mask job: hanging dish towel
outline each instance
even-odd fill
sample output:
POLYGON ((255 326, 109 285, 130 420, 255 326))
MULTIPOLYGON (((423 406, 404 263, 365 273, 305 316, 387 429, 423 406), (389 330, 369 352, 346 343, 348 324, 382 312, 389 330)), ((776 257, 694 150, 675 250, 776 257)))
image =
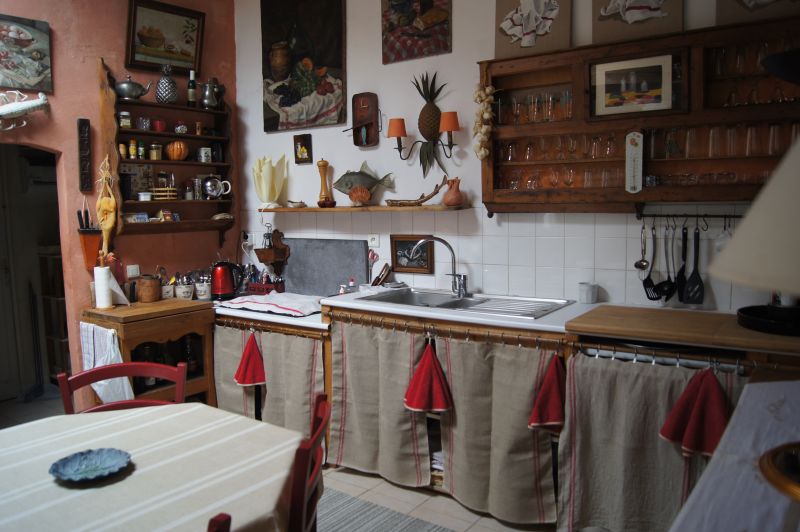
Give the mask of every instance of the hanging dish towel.
POLYGON ((691 380, 671 411, 659 433, 662 438, 680 444, 683 455, 702 454, 710 457, 716 448, 728 422, 729 414, 728 400, 722 387, 711 369, 705 369, 696 374, 691 380))
POLYGON ((240 363, 234 376, 235 382, 240 386, 246 386, 261 385, 266 383, 266 379, 261 351, 256 340, 254 332, 251 334, 243 351, 240 363))
POLYGON ((536 396, 528 423, 528 428, 545 430, 556 436, 560 434, 564 424, 564 408, 566 381, 566 374, 563 361, 558 354, 554 354, 551 358, 540 388, 536 396))
POLYGON ((266 295, 252 295, 244 296, 220 303, 220 306, 229 308, 259 311, 298 317, 306 316, 321 312, 320 297, 290 293, 281 293, 274 291, 266 295))
POLYGON ((451 409, 453 403, 448 383, 440 364, 436 356, 432 342, 428 340, 421 359, 409 383, 404 399, 404 405, 409 410, 420 412, 443 412, 451 409))
MULTIPOLYGON (((117 339, 117 334, 115 330, 101 327, 90 323, 80 322, 80 333, 83 367, 83 371, 97 367, 123 362, 117 339)), ((134 395, 129 380, 123 376, 90 384, 103 403, 134 399, 134 395)))

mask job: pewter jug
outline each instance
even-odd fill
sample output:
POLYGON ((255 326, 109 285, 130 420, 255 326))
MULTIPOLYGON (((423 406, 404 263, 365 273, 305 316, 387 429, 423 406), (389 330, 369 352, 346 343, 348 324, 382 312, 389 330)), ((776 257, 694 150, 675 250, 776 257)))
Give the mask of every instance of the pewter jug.
POLYGON ((208 109, 213 109, 217 108, 218 104, 216 96, 217 85, 210 80, 207 83, 201 84, 202 89, 201 104, 203 108, 208 109))

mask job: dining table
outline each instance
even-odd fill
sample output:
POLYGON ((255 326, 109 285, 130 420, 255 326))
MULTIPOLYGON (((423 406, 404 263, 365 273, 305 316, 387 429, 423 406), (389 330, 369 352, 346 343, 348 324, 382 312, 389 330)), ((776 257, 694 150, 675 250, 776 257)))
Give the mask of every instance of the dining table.
POLYGON ((287 530, 292 466, 302 435, 298 432, 198 403, 185 403, 124 410, 54 416, 0 430, 0 530, 68 530, 72 531, 135 530, 205 530, 210 518, 221 512, 232 515, 232 530, 287 530), (116 472, 94 479, 62 480, 49 473, 52 464, 77 452, 106 448, 117 449, 130 454, 130 462, 116 472))

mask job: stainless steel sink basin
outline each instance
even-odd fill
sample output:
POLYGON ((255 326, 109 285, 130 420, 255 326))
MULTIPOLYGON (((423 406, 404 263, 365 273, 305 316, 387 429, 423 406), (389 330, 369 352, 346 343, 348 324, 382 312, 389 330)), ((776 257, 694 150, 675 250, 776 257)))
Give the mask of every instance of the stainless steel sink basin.
POLYGON ((413 306, 446 309, 507 317, 517 317, 531 319, 536 319, 570 304, 575 301, 563 299, 510 297, 473 297, 459 298, 450 292, 436 291, 426 291, 410 289, 402 289, 362 297, 357 299, 362 300, 413 306))

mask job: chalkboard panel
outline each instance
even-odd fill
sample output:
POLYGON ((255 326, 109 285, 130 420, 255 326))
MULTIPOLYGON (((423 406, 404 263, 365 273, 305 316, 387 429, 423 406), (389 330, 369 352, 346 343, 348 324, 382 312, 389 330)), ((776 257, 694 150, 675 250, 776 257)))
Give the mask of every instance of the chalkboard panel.
POLYGON ((287 292, 311 295, 328 296, 338 293, 339 285, 348 283, 351 277, 355 279, 356 285, 367 282, 368 268, 368 245, 366 240, 309 239, 301 238, 288 238, 283 240, 290 248, 291 254, 283 274, 287 292))

